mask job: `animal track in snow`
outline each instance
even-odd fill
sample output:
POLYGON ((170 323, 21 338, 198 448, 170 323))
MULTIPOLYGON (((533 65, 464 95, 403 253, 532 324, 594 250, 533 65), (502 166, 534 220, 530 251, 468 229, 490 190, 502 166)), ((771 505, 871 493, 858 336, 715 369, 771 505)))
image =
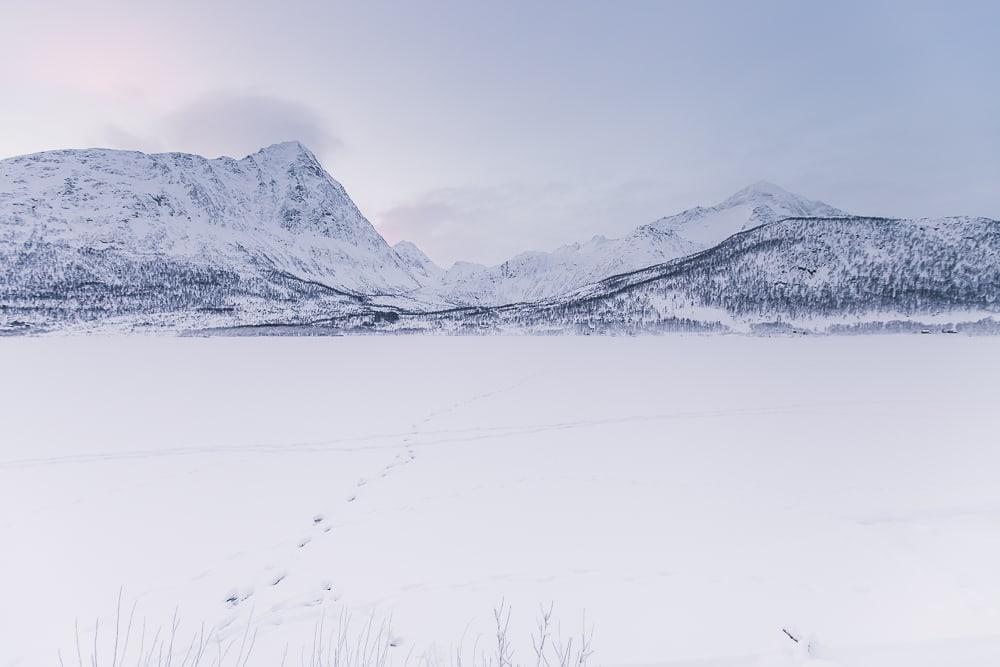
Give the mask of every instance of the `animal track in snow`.
POLYGON ((224 601, 226 605, 232 608, 236 607, 253 595, 254 591, 253 587, 244 587, 239 589, 235 588, 229 590, 225 595, 224 601))
MULTIPOLYGON (((293 607, 314 607, 329 602, 338 602, 341 598, 341 592, 334 592, 332 581, 322 581, 319 585, 320 590, 304 593, 278 602, 270 608, 274 617, 271 622, 280 623, 285 611, 293 607)), ((418 423, 412 426, 412 432, 402 438, 392 459, 383 465, 379 473, 380 478, 385 478, 396 469, 413 462, 416 458, 416 449, 422 423, 418 423)), ((285 569, 266 568, 264 582, 270 587, 278 587, 289 575, 285 569)), ((253 587, 240 590, 234 589, 227 594, 225 601, 228 606, 235 608, 253 594, 253 587)), ((311 526, 325 534, 332 531, 332 526, 327 516, 320 511, 311 516, 311 526)), ((315 533, 301 537, 296 543, 296 549, 303 549, 313 542, 315 533)), ((355 490, 370 486, 368 477, 359 477, 355 483, 355 490)), ((461 406, 455 405, 428 417, 423 423, 428 422, 436 416, 452 411, 461 406)), ((346 503, 355 503, 359 497, 357 492, 345 496, 346 503)))
MULTIPOLYGON (((313 525, 318 528, 324 533, 329 533, 332 529, 332 525, 327 520, 326 515, 319 513, 313 516, 313 525)), ((312 538, 306 537, 304 539, 307 543, 312 538)), ((300 548, 306 545, 304 544, 299 544, 300 548)))

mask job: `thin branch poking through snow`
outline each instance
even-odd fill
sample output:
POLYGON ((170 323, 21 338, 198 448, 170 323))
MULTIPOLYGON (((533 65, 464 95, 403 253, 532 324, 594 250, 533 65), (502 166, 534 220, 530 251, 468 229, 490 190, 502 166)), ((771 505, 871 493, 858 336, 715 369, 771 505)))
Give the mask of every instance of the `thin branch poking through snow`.
MULTIPOLYGON (((256 667, 259 663, 253 661, 258 631, 252 606, 241 634, 231 639, 222 639, 223 632, 215 626, 207 629, 205 622, 189 635, 181 630, 183 624, 179 608, 175 608, 170 624, 158 628, 147 642, 147 618, 143 618, 138 644, 131 641, 137 604, 132 604, 127 620, 121 617, 124 592, 120 589, 115 608, 115 630, 100 635, 100 618, 94 624, 92 645, 84 662, 78 619, 73 624, 78 667, 201 667, 207 653, 212 656, 211 667, 256 667)), ((325 612, 316 620, 311 645, 301 645, 300 667, 389 667, 395 664, 410 667, 412 659, 417 667, 482 667, 522 667, 514 662, 514 644, 510 628, 513 607, 503 598, 493 612, 497 640, 492 649, 480 645, 481 635, 476 637, 471 656, 465 654, 465 631, 457 649, 439 655, 432 651, 414 656, 415 645, 411 644, 405 655, 393 651, 405 643, 392 630, 391 617, 381 619, 373 612, 364 624, 352 630, 351 615, 342 610, 333 631, 325 612)), ((572 637, 564 644, 560 634, 553 635, 554 604, 539 607, 536 629, 530 636, 536 667, 587 667, 591 654, 592 628, 587 626, 586 615, 579 639, 572 637)), ((280 667, 287 666, 290 648, 286 642, 281 655, 280 667)), ((59 667, 66 667, 61 649, 57 654, 59 667)))
POLYGON ((546 642, 550 636, 550 632, 549 628, 555 603, 551 603, 547 610, 540 604, 540 614, 537 626, 538 636, 532 635, 532 643, 536 656, 536 667, 541 667, 543 664, 548 667, 548 659, 545 653, 546 642))
POLYGON ((508 634, 511 614, 511 608, 503 598, 499 606, 493 610, 496 624, 497 642, 497 667, 512 667, 513 650, 511 646, 508 634))

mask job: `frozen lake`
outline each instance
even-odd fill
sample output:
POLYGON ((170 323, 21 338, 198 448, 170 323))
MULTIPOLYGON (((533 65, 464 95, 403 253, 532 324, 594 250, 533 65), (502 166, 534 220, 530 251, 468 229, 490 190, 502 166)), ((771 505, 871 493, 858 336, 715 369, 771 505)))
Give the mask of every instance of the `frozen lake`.
POLYGON ((449 663, 449 650, 492 642, 493 609, 503 597, 511 604, 516 664, 534 664, 529 638, 539 604, 553 602, 564 632, 578 633, 585 609, 597 664, 784 665, 811 664, 781 629, 813 642, 813 663, 855 666, 996 664, 1000 659, 1000 340, 959 336, 769 338, 668 336, 656 338, 41 338, 0 340, 0 573, 0 666, 29 665, 76 664, 75 620, 85 648, 91 646, 96 616, 108 629, 120 587, 151 627, 168 626, 177 607, 184 638, 204 623, 236 638, 249 623, 259 632, 251 665, 277 665, 286 644, 299 665, 298 647, 312 641, 316 619, 349 610, 358 618, 392 618, 394 664, 427 656, 449 663))

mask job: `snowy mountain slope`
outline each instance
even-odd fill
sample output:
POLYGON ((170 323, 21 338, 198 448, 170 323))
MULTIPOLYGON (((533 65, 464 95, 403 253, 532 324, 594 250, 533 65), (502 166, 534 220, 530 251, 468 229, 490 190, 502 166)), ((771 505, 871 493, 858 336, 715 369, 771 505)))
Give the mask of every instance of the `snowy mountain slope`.
POLYGON ((499 265, 491 267, 468 263, 458 263, 440 276, 430 287, 454 303, 462 305, 498 305, 539 300, 557 295, 602 278, 635 268, 659 263, 695 251, 694 247, 672 234, 653 233, 631 236, 617 241, 598 236, 586 242, 567 245, 548 253, 534 251, 522 253, 499 265))
POLYGON ((44 318, 94 317, 202 309, 241 311, 250 322, 288 302, 320 301, 323 312, 362 303, 365 295, 400 294, 420 287, 407 265, 364 218, 341 186, 324 171, 312 153, 296 141, 271 146, 240 160, 224 157, 211 160, 192 155, 173 153, 152 155, 100 149, 56 151, 0 160, 0 308, 7 317, 31 320, 34 312, 44 318))
POLYGON ((822 202, 813 201, 787 191, 774 184, 762 181, 753 184, 734 194, 718 205, 708 208, 697 207, 672 216, 663 218, 641 228, 639 230, 654 230, 661 233, 674 233, 701 249, 713 246, 736 233, 764 224, 791 217, 844 217, 848 214, 822 202))
POLYGON ((613 239, 597 236, 586 242, 567 245, 550 252, 525 252, 495 267, 462 264, 430 277, 426 285, 454 303, 461 305, 498 305, 539 300, 560 295, 604 278, 658 264, 705 249, 740 231, 788 217, 839 217, 847 214, 824 203, 812 201, 786 191, 772 184, 761 182, 749 186, 715 206, 694 208, 640 227, 624 238, 613 239))
POLYGON ((629 332, 678 330, 735 331, 772 330, 783 326, 821 331, 857 328, 919 329, 926 322, 978 322, 977 330, 999 331, 1000 309, 1000 221, 983 218, 952 218, 913 220, 855 217, 786 218, 742 232, 709 249, 683 258, 605 279, 558 298, 494 308, 466 308, 421 318, 428 326, 446 329, 492 331, 519 329, 531 331, 629 332))
POLYGON ((437 278, 445 271, 433 262, 422 250, 413 243, 408 241, 400 241, 393 246, 393 249, 409 270, 419 278, 430 280, 437 278))
POLYGON ((1000 222, 984 218, 951 218, 912 220, 848 217, 844 218, 788 218, 739 233, 708 250, 665 264, 608 279, 536 309, 529 319, 601 327, 606 323, 641 328, 679 319, 718 323, 737 327, 778 320, 803 321, 826 318, 851 320, 853 316, 871 314, 883 322, 889 314, 907 317, 957 312, 1000 313, 1000 222))

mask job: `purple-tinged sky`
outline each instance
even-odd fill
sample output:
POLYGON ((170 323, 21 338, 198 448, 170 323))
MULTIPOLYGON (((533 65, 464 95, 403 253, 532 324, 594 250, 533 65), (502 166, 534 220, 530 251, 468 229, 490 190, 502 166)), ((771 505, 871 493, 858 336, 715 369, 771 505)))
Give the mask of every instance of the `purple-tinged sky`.
POLYGON ((240 157, 266 144, 296 138, 310 146, 389 240, 413 239, 441 264, 460 259, 493 262, 527 248, 544 249, 599 234, 613 236, 688 206, 714 203, 750 182, 765 179, 852 212, 908 216, 964 214, 1000 216, 1000 2, 841 1, 673 2, 305 2, 258 0, 160 3, 40 0, 6 5, 0 24, 0 156, 57 148, 95 146, 240 157))

